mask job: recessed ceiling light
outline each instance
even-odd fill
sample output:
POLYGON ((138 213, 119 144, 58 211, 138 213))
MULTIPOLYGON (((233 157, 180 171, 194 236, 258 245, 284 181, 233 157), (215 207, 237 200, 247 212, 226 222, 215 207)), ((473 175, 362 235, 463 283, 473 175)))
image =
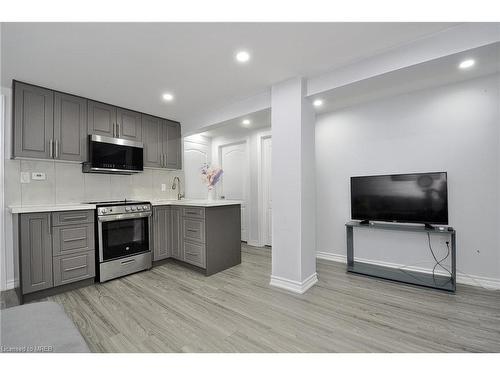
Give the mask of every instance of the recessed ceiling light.
POLYGON ((245 63, 249 61, 250 59, 250 54, 246 51, 238 51, 235 56, 237 61, 241 63, 245 63))
POLYGON ((468 59, 463 61, 459 64, 459 68, 462 69, 466 69, 471 67, 475 65, 475 60, 471 59, 468 59))
POLYGON ((248 119, 244 119, 243 121, 242 119, 242 126, 248 128, 246 127, 250 127, 251 123, 252 122, 248 119))
POLYGON ((313 101, 313 105, 316 107, 319 107, 323 105, 323 100, 319 99, 317 99, 313 101))
POLYGON ((162 96, 162 98, 166 101, 172 101, 174 98, 173 94, 169 93, 164 93, 162 96))

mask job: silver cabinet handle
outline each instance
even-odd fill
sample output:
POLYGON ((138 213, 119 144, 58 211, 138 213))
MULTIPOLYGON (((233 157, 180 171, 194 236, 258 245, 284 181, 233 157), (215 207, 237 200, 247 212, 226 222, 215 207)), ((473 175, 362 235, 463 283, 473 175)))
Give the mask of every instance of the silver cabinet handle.
POLYGON ((49 157, 52 158, 53 158, 53 141, 51 138, 49 141, 49 157))
POLYGON ((55 154, 54 158, 59 158, 59 140, 55 140, 55 154))
POLYGON ((198 230, 193 229, 189 229, 188 227, 187 231, 192 232, 198 232, 198 230))
POLYGON ((87 267, 86 263, 85 265, 77 266, 68 268, 63 271, 66 272, 67 272, 80 269, 85 268, 87 267))
POLYGON ((116 137, 115 123, 112 124, 112 129, 113 137, 116 137))
POLYGON ((116 137, 119 138, 120 136, 120 127, 119 123, 116 123, 116 133, 117 133, 116 137))
POLYGON ((161 154, 160 157, 160 167, 163 167, 163 160, 164 154, 161 154))
POLYGON ((48 233, 51 234, 52 234, 52 213, 49 213, 48 216, 48 233))
POLYGON ((83 220, 87 219, 87 216, 85 215, 82 215, 78 216, 71 216, 63 217, 62 216, 61 221, 67 221, 80 220, 84 219, 83 220))

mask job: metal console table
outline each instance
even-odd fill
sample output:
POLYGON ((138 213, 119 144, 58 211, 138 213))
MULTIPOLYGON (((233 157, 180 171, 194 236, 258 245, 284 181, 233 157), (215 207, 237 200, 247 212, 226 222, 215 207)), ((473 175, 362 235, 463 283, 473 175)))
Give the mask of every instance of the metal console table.
POLYGON ((387 224, 380 223, 360 224, 361 222, 351 221, 346 223, 347 245, 347 271, 358 274, 376 277, 388 280, 401 282, 409 284, 442 290, 450 292, 455 292, 456 288, 456 231, 452 228, 447 226, 445 230, 433 229, 428 229, 421 225, 387 224), (376 229, 398 231, 406 231, 445 235, 451 236, 451 276, 434 275, 427 273, 407 270, 371 264, 354 260, 354 228, 367 229, 376 229))

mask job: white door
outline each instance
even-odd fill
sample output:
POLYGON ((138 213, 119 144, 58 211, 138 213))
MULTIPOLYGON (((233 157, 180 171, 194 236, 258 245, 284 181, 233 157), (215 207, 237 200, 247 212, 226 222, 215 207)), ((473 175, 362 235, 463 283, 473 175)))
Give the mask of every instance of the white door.
POLYGON ((271 188, 272 186, 271 181, 272 169, 271 171, 272 161, 271 157, 272 153, 272 141, 271 137, 262 138, 262 176, 263 208, 264 213, 263 216, 264 223, 263 228, 263 237, 264 245, 271 246, 272 242, 272 192, 271 188))
POLYGON ((223 176, 220 185, 220 189, 217 190, 219 196, 223 196, 229 200, 240 200, 244 202, 241 205, 241 241, 248 241, 248 231, 247 216, 248 212, 247 193, 248 166, 246 142, 241 143, 219 146, 219 158, 221 166, 223 170, 223 176))
POLYGON ((210 147, 208 143, 207 144, 189 141, 184 141, 184 162, 185 184, 185 194, 186 198, 195 199, 207 199, 208 193, 207 186, 202 182, 201 175, 201 167, 206 163, 210 163, 210 147))

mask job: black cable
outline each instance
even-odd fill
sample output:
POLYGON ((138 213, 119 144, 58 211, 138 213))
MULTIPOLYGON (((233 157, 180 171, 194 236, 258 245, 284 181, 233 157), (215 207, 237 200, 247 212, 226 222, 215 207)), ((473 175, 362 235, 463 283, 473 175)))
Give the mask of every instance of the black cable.
POLYGON ((431 245, 430 234, 431 233, 427 232, 428 241, 428 245, 432 255, 436 263, 433 268, 432 275, 435 283, 435 269, 439 264, 439 266, 450 274, 450 277, 452 277, 452 273, 445 267, 440 263, 445 260, 449 255, 449 250, 450 250, 448 245, 447 243, 448 252, 446 256, 447 257, 445 257, 439 261, 435 255, 431 245))

